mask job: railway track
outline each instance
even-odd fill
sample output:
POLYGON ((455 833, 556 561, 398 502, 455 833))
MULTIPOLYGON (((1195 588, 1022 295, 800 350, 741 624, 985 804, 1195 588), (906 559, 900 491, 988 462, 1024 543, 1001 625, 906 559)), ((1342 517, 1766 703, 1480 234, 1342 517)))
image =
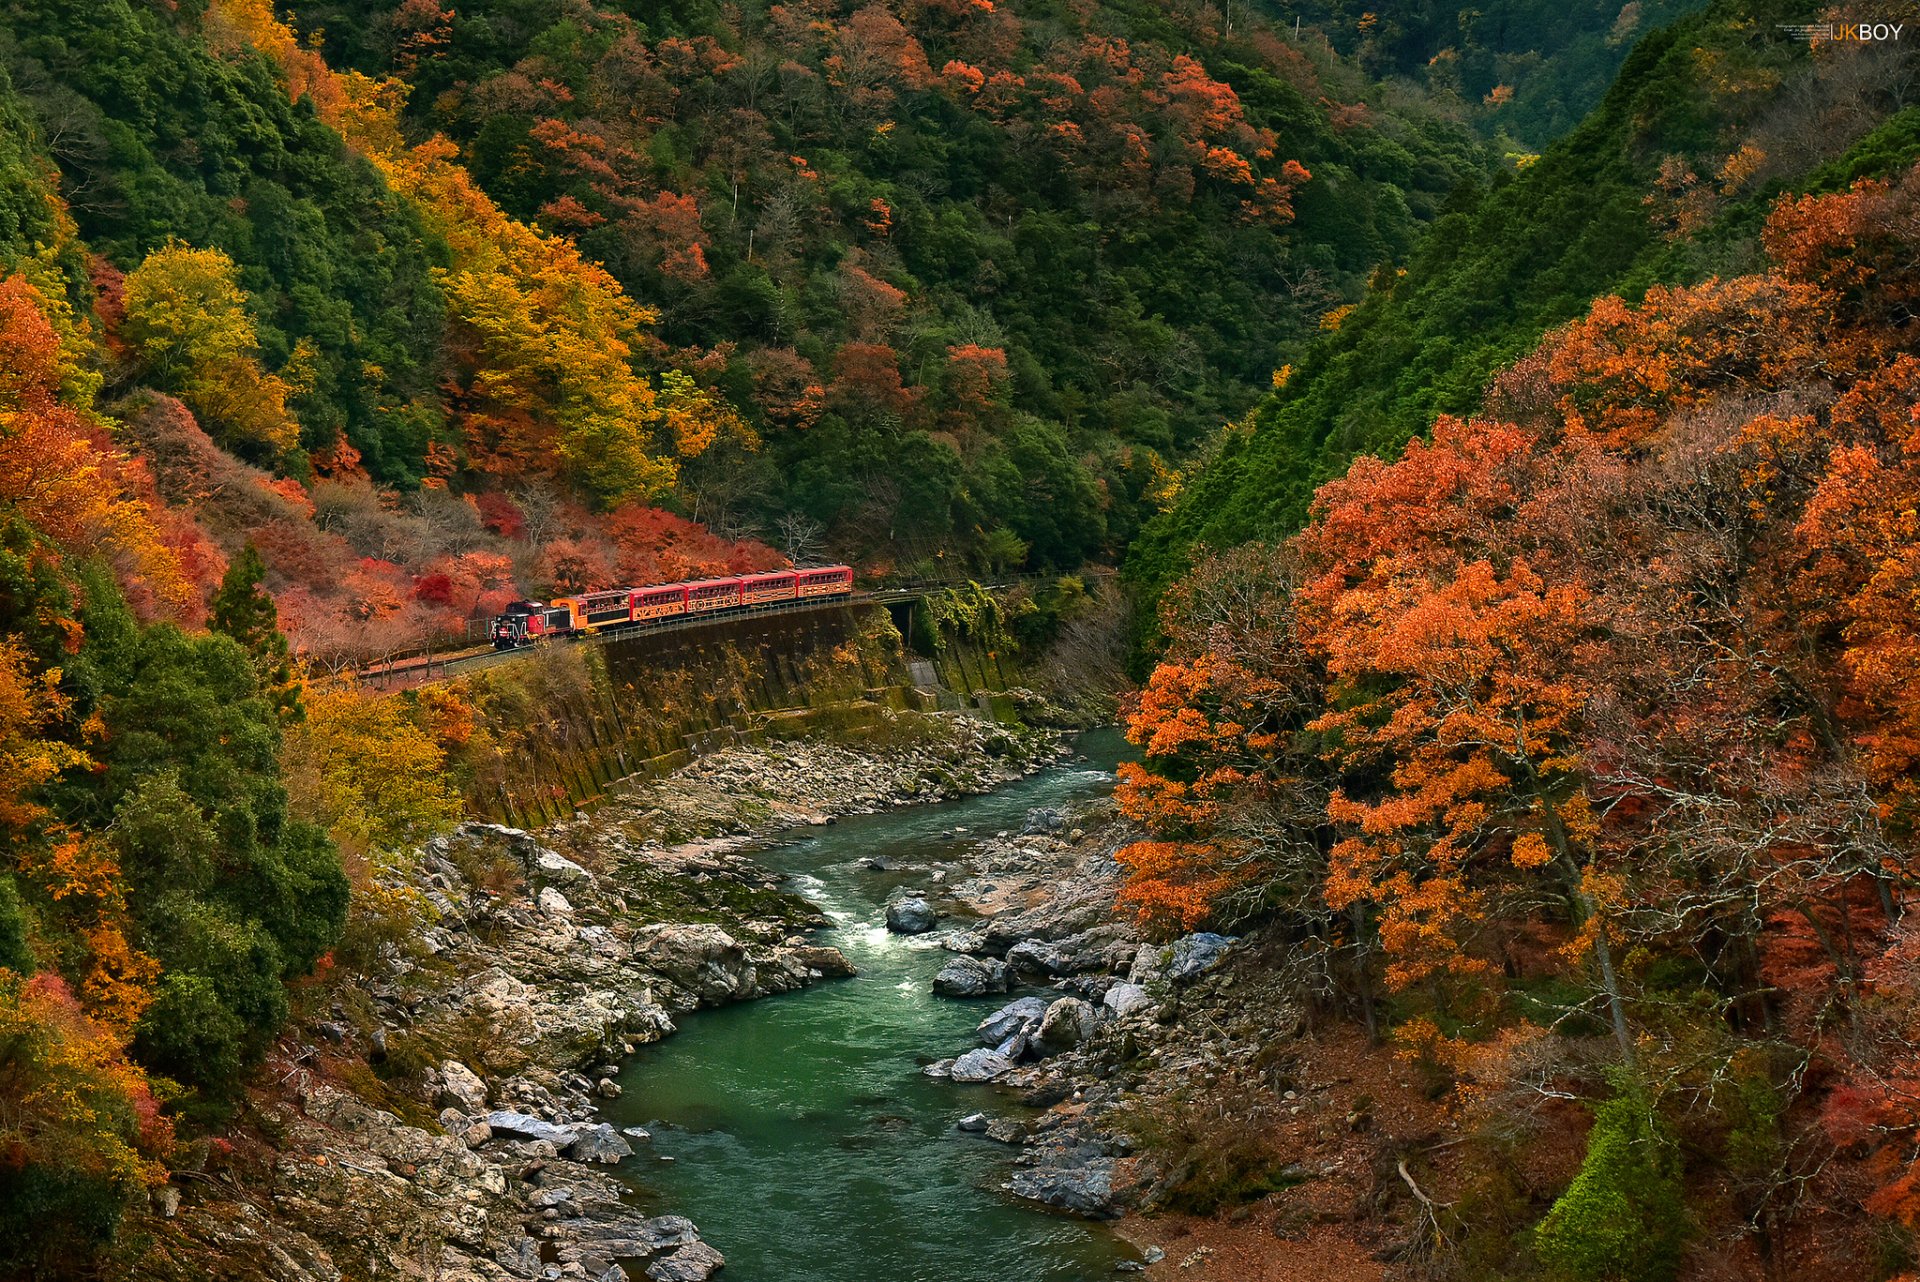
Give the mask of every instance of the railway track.
MULTIPOLYGON (((711 613, 602 628, 583 634, 570 634, 510 650, 495 650, 490 643, 416 653, 319 679, 319 683, 348 680, 382 688, 468 672, 528 657, 549 646, 582 644, 601 645, 645 635, 664 634, 718 627, 744 620, 862 606, 895 604, 920 598, 956 584, 930 584, 889 588, 813 600, 784 601, 711 613)), ((980 585, 988 590, 1001 590, 1015 583, 980 585)))

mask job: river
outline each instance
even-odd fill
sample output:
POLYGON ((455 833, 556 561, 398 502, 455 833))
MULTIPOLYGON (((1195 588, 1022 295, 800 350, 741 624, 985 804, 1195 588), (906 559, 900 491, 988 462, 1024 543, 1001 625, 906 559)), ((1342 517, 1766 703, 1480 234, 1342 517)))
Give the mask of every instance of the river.
POLYGON ((889 890, 925 874, 871 872, 862 861, 880 855, 923 863, 1001 829, 1018 830, 1028 810, 1102 795, 1125 743, 1113 732, 1094 732, 1076 744, 1084 760, 1048 769, 984 796, 846 819, 760 853, 835 922, 819 939, 839 947, 859 970, 857 977, 686 1017, 676 1035, 639 1052, 622 1071, 623 1095, 602 1110, 615 1125, 644 1125, 654 1134, 621 1168, 649 1210, 687 1215, 726 1257, 729 1282, 1092 1282, 1136 1254, 1103 1227, 1019 1203, 1000 1191, 1015 1150, 953 1126, 965 1114, 1018 1115, 1018 1103, 1004 1092, 925 1078, 921 1064, 971 1048, 975 1024, 1010 997, 962 1001, 932 996, 929 981, 948 953, 886 932, 882 909, 889 890))

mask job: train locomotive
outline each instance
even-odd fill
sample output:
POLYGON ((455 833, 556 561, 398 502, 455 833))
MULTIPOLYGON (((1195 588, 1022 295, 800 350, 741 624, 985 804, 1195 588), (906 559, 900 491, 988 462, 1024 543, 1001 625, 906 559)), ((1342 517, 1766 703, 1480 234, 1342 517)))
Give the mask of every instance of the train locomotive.
POLYGON ((688 616, 773 608, 793 601, 852 595, 854 574, 850 567, 839 565, 631 588, 623 588, 554 599, 550 602, 515 601, 491 621, 490 634, 495 650, 510 650, 549 638, 586 635, 606 630, 651 625, 688 616))

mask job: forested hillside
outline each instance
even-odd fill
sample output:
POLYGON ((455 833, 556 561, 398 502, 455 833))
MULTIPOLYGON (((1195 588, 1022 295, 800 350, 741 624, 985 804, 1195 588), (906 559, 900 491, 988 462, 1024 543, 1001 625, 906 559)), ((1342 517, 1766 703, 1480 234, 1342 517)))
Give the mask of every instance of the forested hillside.
MULTIPOLYGON (((682 493, 691 513, 724 527, 769 528, 790 511, 822 525, 835 548, 892 562, 1069 566, 1115 555, 1157 501, 1170 467, 1265 385, 1278 356, 1358 291, 1372 269, 1403 254, 1458 180, 1486 163, 1466 131, 1412 98, 1383 111, 1350 68, 1244 20, 1233 31, 1206 5, 793 4, 752 13, 688 5, 651 12, 518 0, 441 7, 325 0, 293 6, 297 21, 340 66, 405 81, 404 130, 450 137, 473 176, 510 214, 568 236, 661 314, 659 359, 726 393, 762 447, 729 441, 688 467, 682 493)), ((460 443, 465 469, 512 471, 489 442, 467 429, 460 443)))
POLYGON ((1920 116, 1904 106, 1915 71, 1911 50, 1825 45, 1810 52, 1776 30, 1813 14, 1806 4, 1776 3, 1758 6, 1715 5, 1643 41, 1596 113, 1533 164, 1478 191, 1465 191, 1407 262, 1285 371, 1276 392, 1222 439, 1216 456, 1195 470, 1166 515, 1153 522, 1131 551, 1130 567, 1150 597, 1182 570, 1197 543, 1223 548, 1251 538, 1283 538, 1303 525, 1315 487, 1339 475, 1357 454, 1395 451, 1444 413, 1472 411, 1494 373, 1530 350, 1550 328, 1583 313, 1592 298, 1614 292, 1633 300, 1655 282, 1689 283, 1757 264, 1757 228, 1772 199, 1784 190, 1832 190, 1859 176, 1895 171, 1916 153, 1920 116))
POLYGON ((1501 0, 1470 7, 1424 1, 1371 6, 1364 0, 1305 0, 1299 3, 1264 0, 1256 7, 1283 24, 1297 22, 1325 37, 1333 48, 1371 77, 1405 81, 1508 147, 1534 151, 1571 131, 1605 94, 1629 51, 1641 38, 1704 6, 1704 0, 1501 0))
MULTIPOLYGON (((0 0, 0 1110, 0 1276, 107 1276, 141 1253, 150 1193, 211 1170, 239 1197, 230 1134, 257 1145, 246 1171, 278 1172, 275 1132, 247 1103, 290 1020, 341 1047, 366 968, 422 961, 441 892, 397 876, 486 779, 502 796, 543 710, 592 684, 553 646, 484 698, 440 686, 369 699, 349 670, 536 596, 844 558, 878 578, 1045 572, 1064 603, 1088 599, 1072 570, 1122 560, 1163 628, 1127 725, 1146 757, 1123 773, 1125 904, 1149 934, 1212 926, 1252 934, 1293 1001, 1421 1077, 1426 1137, 1382 1168, 1419 1198, 1412 1271, 1585 1282, 1758 1275, 1893 1279, 1920 1260, 1914 890, 1920 381, 1920 129, 1916 45, 1800 44, 1777 28, 1822 16, 1811 3, 1309 7, 1145 0, 803 0, 758 6, 568 0, 0 0), (1516 1171, 1531 1145, 1579 1157, 1516 1171)), ((1214 1190, 1276 1191, 1297 1182, 1294 1165, 1226 1172, 1214 1190)), ((397 1034, 382 1071, 418 1086, 429 1062, 397 1034)), ((517 874, 479 863, 460 874, 490 904, 517 874)), ((1066 662, 1098 652, 1121 625, 1113 601, 1066 662)), ((364 1098, 398 1099, 361 1058, 364 1098)), ((872 685, 853 640, 831 658, 872 685)), ((980 591, 952 609, 1000 618, 980 591)))
MULTIPOLYGON (((1657 1280, 1729 1276, 1910 1277, 1916 1260, 1914 873, 1915 437, 1920 400, 1913 346, 1920 138, 1905 100, 1913 52, 1778 40, 1771 29, 1806 12, 1718 5, 1637 49, 1600 112, 1532 167, 1443 220, 1408 265, 1316 346, 1186 491, 1147 549, 1146 573, 1163 583, 1166 648, 1128 719, 1146 763, 1123 769, 1120 802, 1151 836, 1120 853, 1142 921, 1254 933, 1298 1000, 1390 1047, 1435 1102, 1430 1140, 1400 1151, 1405 1265, 1438 1276, 1657 1280)), ((1224 1176, 1260 1189, 1258 1163, 1224 1176)), ((1305 1050, 1300 1075, 1335 1072, 1305 1050)))

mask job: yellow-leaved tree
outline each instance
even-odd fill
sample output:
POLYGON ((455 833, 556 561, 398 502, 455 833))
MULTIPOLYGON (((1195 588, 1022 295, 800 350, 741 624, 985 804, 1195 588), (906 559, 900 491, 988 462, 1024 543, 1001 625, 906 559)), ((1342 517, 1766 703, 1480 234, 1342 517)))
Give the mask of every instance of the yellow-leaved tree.
POLYGON ((283 377, 266 371, 261 363, 259 338, 232 260, 220 249, 199 249, 175 240, 152 252, 125 280, 123 335, 144 374, 156 387, 179 395, 216 439, 237 452, 270 462, 298 444, 298 426, 287 404, 296 389, 283 377))
POLYGON ((574 485, 606 507, 661 497, 676 481, 679 459, 696 456, 725 426, 731 411, 719 398, 675 396, 667 406, 635 363, 656 312, 630 298, 604 266, 583 257, 572 243, 507 216, 457 162, 457 148, 443 137, 409 145, 398 124, 407 86, 393 80, 332 71, 275 16, 269 0, 213 0, 206 19, 213 44, 234 53, 261 52, 279 64, 291 94, 306 98, 418 211, 424 224, 451 249, 452 266, 438 273, 454 326, 459 386, 455 407, 473 464, 507 473, 554 464, 574 485))

